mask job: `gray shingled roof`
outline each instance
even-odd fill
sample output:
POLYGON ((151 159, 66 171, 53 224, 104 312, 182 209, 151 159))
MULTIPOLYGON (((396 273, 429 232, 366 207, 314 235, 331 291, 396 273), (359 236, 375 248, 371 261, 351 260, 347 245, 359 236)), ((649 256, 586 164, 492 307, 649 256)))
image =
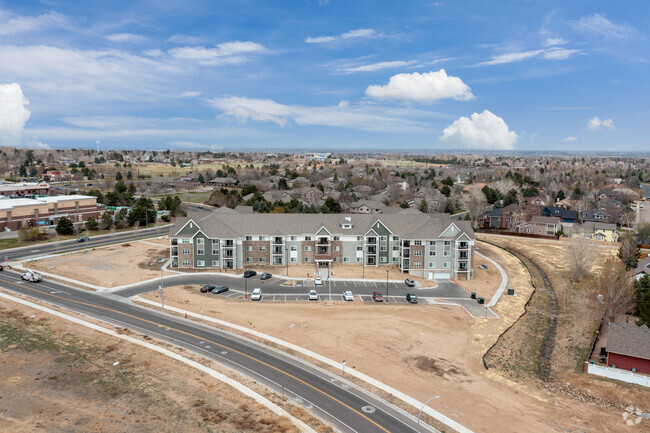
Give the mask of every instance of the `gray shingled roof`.
MULTIPOLYGON (((282 233, 287 235, 314 234, 323 226, 333 234, 361 236, 365 235, 378 220, 403 239, 437 239, 452 223, 449 214, 425 214, 421 213, 407 214, 258 214, 221 213, 216 212, 199 212, 190 214, 188 217, 178 218, 174 226, 171 230, 172 235, 176 233, 191 219, 198 224, 206 235, 213 238, 235 238, 249 235, 278 234, 282 233), (354 228, 343 230, 341 224, 345 217, 350 218, 354 228)), ((474 240, 474 234, 469 221, 452 221, 458 228, 474 240)))
POLYGON ((646 325, 638 326, 634 324, 618 323, 609 323, 607 339, 607 351, 613 353, 639 358, 650 360, 650 331, 646 325))

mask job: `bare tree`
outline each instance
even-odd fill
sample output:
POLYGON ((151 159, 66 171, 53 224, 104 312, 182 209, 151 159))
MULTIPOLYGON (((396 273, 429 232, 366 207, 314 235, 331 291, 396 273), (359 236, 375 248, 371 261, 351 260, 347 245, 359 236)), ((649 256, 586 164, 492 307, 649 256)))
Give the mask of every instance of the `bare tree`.
POLYGON ((486 198, 482 191, 474 188, 467 193, 463 194, 460 201, 462 206, 467 210, 474 227, 477 227, 479 223, 483 218, 487 204, 486 198))
POLYGON ((602 304, 604 317, 609 321, 614 321, 621 315, 626 314, 634 310, 635 306, 636 296, 633 285, 627 277, 626 272, 625 265, 614 257, 609 257, 602 266, 606 271, 601 273, 596 286, 597 293, 597 297, 602 304))
POLYGON ((567 252, 569 269, 572 281, 579 281, 590 274, 591 272, 596 245, 592 240, 584 237, 583 233, 579 233, 579 236, 571 239, 567 252))

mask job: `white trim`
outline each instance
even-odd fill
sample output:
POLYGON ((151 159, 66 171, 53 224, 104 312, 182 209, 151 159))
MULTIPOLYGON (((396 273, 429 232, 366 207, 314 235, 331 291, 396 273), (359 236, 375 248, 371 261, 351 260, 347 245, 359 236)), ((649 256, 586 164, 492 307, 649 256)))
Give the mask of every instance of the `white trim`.
MULTIPOLYGON (((179 232, 183 230, 190 222, 194 222, 195 225, 196 223, 192 220, 194 219, 190 219, 173 235, 175 236, 179 236, 179 232)), ((196 227, 200 229, 199 225, 197 223, 196 227)))
POLYGON ((440 235, 441 239, 444 235, 445 237, 445 234, 452 226, 456 228, 459 232, 462 232, 456 224, 452 222, 440 235))

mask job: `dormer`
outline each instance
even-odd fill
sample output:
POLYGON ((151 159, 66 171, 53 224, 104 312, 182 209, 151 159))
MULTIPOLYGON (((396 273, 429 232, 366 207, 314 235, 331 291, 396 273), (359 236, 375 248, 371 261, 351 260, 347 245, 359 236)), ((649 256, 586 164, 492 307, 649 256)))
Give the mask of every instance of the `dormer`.
POLYGON ((351 220, 351 217, 344 217, 344 220, 340 222, 341 228, 344 230, 349 230, 353 228, 353 224, 351 220))

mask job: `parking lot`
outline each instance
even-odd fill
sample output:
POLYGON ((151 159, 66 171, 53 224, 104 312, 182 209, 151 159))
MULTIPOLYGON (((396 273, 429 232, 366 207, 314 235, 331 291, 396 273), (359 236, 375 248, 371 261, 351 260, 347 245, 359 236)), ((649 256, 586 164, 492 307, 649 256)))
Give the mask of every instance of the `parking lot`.
MULTIPOLYGON (((266 302, 290 302, 309 301, 308 294, 306 293, 289 293, 279 294, 263 293, 261 301, 266 302)), ((227 292, 215 295, 211 294, 204 294, 207 296, 220 296, 228 298, 240 298, 244 296, 244 292, 232 289, 227 292)), ((384 296, 384 299, 388 299, 388 303, 403 304, 408 304, 404 296, 398 295, 384 296)), ((359 300, 363 302, 374 303, 372 295, 358 294, 354 294, 355 300, 359 300)), ((331 293, 331 298, 333 302, 345 302, 345 301, 341 292, 331 293)), ((327 291, 319 291, 319 301, 329 301, 330 297, 327 291)), ((419 302, 422 303, 428 304, 428 301, 424 298, 419 297, 419 302)), ((249 297, 251 292, 249 291, 249 297)))

